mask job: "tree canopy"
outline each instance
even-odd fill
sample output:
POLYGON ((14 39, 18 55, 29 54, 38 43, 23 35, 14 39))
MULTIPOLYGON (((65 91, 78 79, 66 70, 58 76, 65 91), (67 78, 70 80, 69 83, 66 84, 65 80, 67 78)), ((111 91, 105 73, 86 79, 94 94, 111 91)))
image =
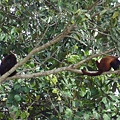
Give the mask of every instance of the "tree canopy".
POLYGON ((52 120, 109 120, 113 119, 118 120, 120 119, 120 113, 119 90, 120 88, 119 81, 120 70, 106 72, 99 76, 93 77, 82 75, 82 68, 92 71, 98 70, 94 61, 99 60, 104 56, 109 55, 116 56, 120 56, 120 3, 116 0, 83 0, 26 0, 0 0, 0 60, 11 51, 16 55, 18 63, 8 72, 0 77, 0 102, 1 100, 0 109, 0 120, 14 120, 18 119, 35 120, 39 119, 52 120), (11 77, 7 77, 15 70, 17 70, 17 74, 11 77))

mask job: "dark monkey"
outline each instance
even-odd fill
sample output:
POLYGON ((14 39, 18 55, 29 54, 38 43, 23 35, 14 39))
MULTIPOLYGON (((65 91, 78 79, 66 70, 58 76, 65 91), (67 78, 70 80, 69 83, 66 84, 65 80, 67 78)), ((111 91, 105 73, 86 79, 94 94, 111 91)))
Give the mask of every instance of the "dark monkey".
MULTIPOLYGON (((0 67, 0 75, 2 75, 6 73, 8 71, 16 64, 17 64, 17 61, 16 56, 12 53, 9 55, 8 55, 2 59, 0 67)), ((15 71, 8 76, 10 77, 16 74, 17 73, 15 69, 15 71)))

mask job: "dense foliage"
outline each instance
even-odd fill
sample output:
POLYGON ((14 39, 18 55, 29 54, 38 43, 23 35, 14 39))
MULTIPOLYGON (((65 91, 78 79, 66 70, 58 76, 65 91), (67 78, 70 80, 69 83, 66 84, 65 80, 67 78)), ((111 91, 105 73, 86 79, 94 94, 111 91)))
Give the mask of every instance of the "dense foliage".
POLYGON ((29 55, 29 58, 17 67, 18 77, 9 78, 9 80, 5 81, 0 84, 0 120, 26 119, 31 120, 35 119, 56 120, 102 120, 120 119, 120 110, 119 91, 120 87, 119 82, 119 74, 111 74, 94 77, 85 76, 75 72, 65 69, 67 67, 74 64, 78 70, 85 68, 91 70, 96 70, 95 60, 102 58, 101 54, 120 55, 120 3, 116 0, 94 1, 96 0, 26 0, 0 0, 0 46, 1 60, 4 54, 5 55, 12 51, 16 54, 18 63, 29 55), (85 60, 90 56, 93 56, 97 56, 92 59, 85 60), (80 65, 76 64, 85 59, 80 65), (36 77, 36 73, 41 73, 41 74, 36 77), (58 41, 54 42, 52 41, 59 39, 58 41), (30 52, 35 50, 38 52, 30 52), (49 70, 49 74, 45 72, 49 70), (61 70, 60 72, 55 71, 57 70, 61 70))

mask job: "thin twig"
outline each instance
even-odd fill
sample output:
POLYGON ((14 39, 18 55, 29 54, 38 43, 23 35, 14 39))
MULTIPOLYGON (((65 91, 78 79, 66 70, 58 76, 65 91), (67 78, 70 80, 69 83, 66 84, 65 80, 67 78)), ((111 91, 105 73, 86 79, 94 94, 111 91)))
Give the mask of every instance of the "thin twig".
POLYGON ((100 53, 92 55, 84 59, 77 63, 73 65, 73 68, 79 68, 80 65, 86 62, 95 57, 99 57, 98 56, 106 54, 111 52, 115 50, 117 48, 112 48, 114 49, 111 49, 103 53, 100 53))

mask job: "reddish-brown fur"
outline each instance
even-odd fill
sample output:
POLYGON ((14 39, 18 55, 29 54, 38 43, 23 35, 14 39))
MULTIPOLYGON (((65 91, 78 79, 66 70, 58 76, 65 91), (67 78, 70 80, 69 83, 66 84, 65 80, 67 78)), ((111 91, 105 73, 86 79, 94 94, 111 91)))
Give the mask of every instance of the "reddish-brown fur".
POLYGON ((93 76, 101 75, 103 72, 106 72, 110 70, 111 68, 111 67, 115 70, 117 70, 119 68, 120 62, 118 59, 118 57, 112 56, 107 56, 103 58, 102 58, 99 64, 98 60, 97 62, 96 60, 96 65, 98 69, 99 70, 95 73, 88 72, 84 70, 82 70, 82 71, 84 75, 93 76))

